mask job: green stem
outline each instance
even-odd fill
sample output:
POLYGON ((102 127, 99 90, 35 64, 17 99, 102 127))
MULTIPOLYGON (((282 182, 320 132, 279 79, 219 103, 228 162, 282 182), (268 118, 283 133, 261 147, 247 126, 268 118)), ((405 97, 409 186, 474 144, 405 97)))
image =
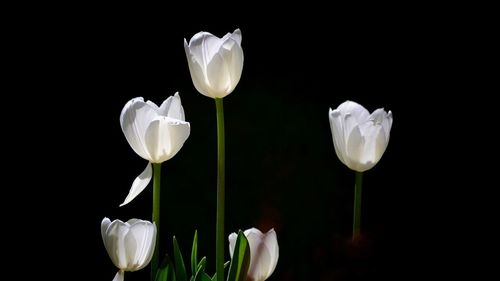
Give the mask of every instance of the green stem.
POLYGON ((224 246, 225 242, 224 235, 224 222, 225 188, 225 144, 224 123, 223 100, 222 98, 215 98, 216 107, 217 123, 218 156, 217 160, 218 164, 217 183, 217 199, 216 222, 216 267, 217 281, 224 281, 224 246))
POLYGON ((159 263, 159 253, 160 247, 159 243, 160 233, 160 191, 161 169, 161 163, 152 163, 153 167, 153 208, 152 219, 155 224, 157 229, 156 238, 156 242, 153 256, 151 262, 151 280, 153 281, 155 280, 158 267, 159 263))
POLYGON ((362 188, 362 177, 363 173, 361 172, 357 172, 356 170, 355 175, 355 183, 354 204, 353 225, 353 236, 352 238, 354 242, 359 236, 360 231, 361 211, 362 188))

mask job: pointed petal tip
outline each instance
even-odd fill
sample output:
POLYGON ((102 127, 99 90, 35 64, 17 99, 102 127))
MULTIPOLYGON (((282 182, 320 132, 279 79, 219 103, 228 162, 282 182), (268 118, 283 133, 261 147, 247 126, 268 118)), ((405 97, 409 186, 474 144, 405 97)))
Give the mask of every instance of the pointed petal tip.
POLYGON ((134 181, 128 195, 127 196, 124 201, 120 206, 121 207, 127 204, 137 197, 147 186, 149 183, 152 177, 152 165, 149 161, 145 169, 134 181))

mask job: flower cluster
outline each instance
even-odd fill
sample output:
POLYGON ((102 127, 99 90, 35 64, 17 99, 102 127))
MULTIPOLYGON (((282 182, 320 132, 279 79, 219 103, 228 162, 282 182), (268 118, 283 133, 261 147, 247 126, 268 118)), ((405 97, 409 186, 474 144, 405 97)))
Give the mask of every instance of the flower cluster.
MULTIPOLYGON (((151 101, 146 101, 141 97, 133 98, 125 104, 120 116, 120 124, 126 140, 137 155, 148 161, 145 169, 133 182, 128 194, 120 206, 128 205, 144 190, 153 178, 152 222, 138 219, 131 219, 126 222, 104 218, 101 223, 101 232, 104 245, 113 263, 119 270, 115 277, 115 281, 123 280, 125 272, 131 272, 139 270, 151 263, 151 281, 185 280, 200 281, 263 281, 270 277, 276 268, 279 256, 279 249, 276 232, 272 229, 265 233, 255 228, 232 233, 226 238, 224 228, 225 163, 223 98, 233 92, 241 77, 244 59, 241 30, 237 29, 233 32, 219 38, 207 32, 199 32, 188 41, 184 39, 184 47, 192 81, 197 91, 215 101, 217 120, 217 192, 215 274, 210 277, 205 271, 207 261, 205 257, 199 260, 197 256, 197 233, 195 233, 191 255, 191 278, 188 278, 183 258, 175 237, 173 242, 174 260, 167 255, 160 264, 160 194, 161 164, 178 154, 190 135, 191 125, 186 120, 180 96, 177 92, 158 105, 151 101), (227 276, 225 272, 225 244, 229 241, 229 255, 231 259, 227 276)), ((329 109, 329 118, 335 151, 340 161, 356 173, 353 219, 353 239, 358 238, 360 231, 362 173, 373 168, 380 160, 387 147, 393 120, 391 111, 387 112, 381 108, 370 114, 365 108, 356 102, 346 101, 333 110, 329 109)))

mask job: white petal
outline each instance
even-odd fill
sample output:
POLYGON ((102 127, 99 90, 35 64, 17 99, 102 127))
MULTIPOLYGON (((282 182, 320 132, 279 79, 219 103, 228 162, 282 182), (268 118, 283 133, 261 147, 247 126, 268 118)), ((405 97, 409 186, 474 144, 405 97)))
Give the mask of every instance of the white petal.
POLYGON ((208 64, 219 50, 224 41, 208 32, 199 32, 192 37, 190 41, 188 46, 192 54, 197 61, 202 65, 202 69, 206 69, 208 64))
POLYGON ((145 103, 147 104, 152 108, 158 112, 159 108, 155 103, 149 100, 145 103))
POLYGON ((382 129, 378 130, 378 132, 374 139, 373 150, 374 150, 373 155, 373 161, 374 165, 378 163, 379 162, 387 147, 388 143, 388 137, 385 136, 385 132, 382 127, 382 129))
POLYGON ((164 101, 160 107, 159 110, 160 115, 183 121, 185 121, 185 117, 184 112, 178 92, 176 92, 174 96, 171 96, 164 101))
POLYGON ((151 121, 158 116, 157 110, 150 104, 144 102, 142 98, 136 98, 129 101, 122 110, 120 118, 120 123, 124 134, 128 142, 132 148, 138 155, 147 160, 150 158, 146 148, 144 139, 146 130, 151 121))
POLYGON ((129 228, 129 230, 127 234, 124 239, 125 254, 127 261, 127 267, 123 270, 130 271, 135 271, 138 266, 136 257, 138 254, 140 241, 137 240, 137 238, 132 231, 132 228, 129 228))
POLYGON ((185 39, 184 45, 190 73, 193 83, 198 92, 208 97, 214 98, 210 93, 208 85, 208 81, 206 77, 206 66, 203 66, 201 61, 200 61, 193 56, 185 39))
POLYGON ((343 115, 350 114, 355 119, 356 123, 364 123, 368 118, 370 114, 369 113, 363 106, 355 102, 351 101, 347 101, 343 103, 337 108, 337 109, 341 111, 343 115))
POLYGON ((237 29, 232 33, 230 37, 238 43, 238 45, 241 45, 242 37, 240 29, 239 28, 237 29))
POLYGON ((346 156, 345 157, 346 151, 346 142, 344 137, 343 122, 342 116, 340 110, 334 110, 330 109, 329 114, 330 126, 332 134, 333 141, 336 154, 341 162, 345 165, 347 165, 345 160, 346 156))
POLYGON ((346 161, 349 168, 356 171, 361 172, 365 171, 371 168, 370 166, 365 166, 362 162, 362 158, 364 150, 364 143, 365 141, 358 126, 355 126, 352 131, 347 140, 347 157, 346 161))
POLYGON ((166 117, 160 116, 151 123, 146 132, 146 143, 148 151, 151 156, 151 161, 154 163, 161 163, 172 158, 180 150, 190 134, 190 123, 166 117))
POLYGON ((143 222, 143 220, 139 219, 131 218, 133 219, 130 219, 125 223, 129 224, 130 227, 137 223, 143 222))
POLYGON ((107 246, 108 253, 115 266, 121 269, 127 269, 127 261, 125 244, 124 240, 129 230, 128 226, 120 220, 114 220, 109 226, 106 233, 105 243, 107 246))
POLYGON ((120 271, 118 271, 113 280, 114 281, 124 281, 124 273, 121 269, 120 271))
POLYGON ((265 235, 256 228, 252 228, 244 232, 249 242, 250 247, 251 261, 248 273, 248 276, 253 280, 263 280, 267 279, 267 275, 271 268, 271 257, 270 252, 264 242, 265 235))
POLYGON ((229 89, 230 91, 231 85, 229 71, 228 67, 225 62, 221 54, 217 53, 212 59, 209 63, 207 67, 207 77, 209 82, 210 88, 210 94, 218 98, 222 98, 229 94, 229 89))
POLYGON ((106 237, 106 232, 108 228, 111 223, 110 219, 106 217, 102 220, 101 225, 101 234, 104 241, 105 235, 106 237))
POLYGON ((266 233, 264 239, 263 243, 264 243, 269 251, 270 257, 270 264, 269 269, 267 273, 267 277, 269 277, 274 271, 276 267, 279 257, 279 247, 276 234, 274 230, 275 229, 272 229, 266 233))
POLYGON ((154 247, 155 242, 153 239, 156 231, 154 225, 148 221, 138 220, 131 226, 125 242, 127 246, 127 255, 129 263, 128 271, 135 271, 144 268, 147 264, 147 257, 150 252, 150 248, 154 247))
POLYGON ((151 163, 148 163, 145 169, 134 181, 128 195, 127 196, 124 201, 120 206, 124 206, 130 202, 139 194, 144 190, 150 181, 152 177, 152 167, 151 163))
POLYGON ((235 245, 237 238, 238 235, 235 233, 231 233, 228 238, 229 242, 229 249, 230 257, 232 258, 233 256, 235 245))
POLYGON ((235 88, 239 81, 240 80, 243 67, 244 58, 243 54, 243 50, 237 42, 230 38, 223 44, 220 52, 223 57, 229 76, 229 86, 227 90, 226 89, 227 94, 231 93, 235 88))
POLYGON ((143 268, 149 264, 152 258, 156 244, 156 240, 157 230, 156 225, 153 221, 153 223, 148 222, 150 231, 148 233, 148 239, 144 241, 144 245, 147 249, 147 251, 143 251, 143 255, 140 258, 142 265, 139 269, 143 268))
POLYGON ((386 142, 388 142, 390 137, 390 132, 392 125, 393 120, 392 113, 390 110, 382 122, 382 126, 384 130, 386 139, 386 142))

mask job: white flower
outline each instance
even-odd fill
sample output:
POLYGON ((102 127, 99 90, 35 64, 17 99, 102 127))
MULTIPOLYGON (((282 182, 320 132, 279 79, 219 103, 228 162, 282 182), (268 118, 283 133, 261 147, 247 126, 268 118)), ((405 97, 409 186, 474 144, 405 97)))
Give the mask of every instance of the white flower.
POLYGON ((393 119, 391 110, 388 113, 382 108, 377 109, 371 114, 360 104, 350 101, 346 101, 333 111, 330 107, 329 113, 329 117, 335 150, 337 155, 341 162, 351 169, 356 171, 361 172, 371 169, 381 158, 388 144, 393 119))
POLYGON ((189 43, 184 38, 184 46, 193 83, 198 92, 208 97, 215 98, 223 98, 232 92, 238 83, 240 79, 242 71, 244 58, 241 46, 241 31, 237 29, 232 33, 227 33, 223 38, 219 38, 207 32, 199 32, 192 37, 189 43))
POLYGON ((107 218, 103 218, 101 225, 101 232, 103 241, 108 254, 115 266, 119 268, 119 272, 115 276, 114 281, 123 280, 124 271, 137 271, 147 266, 151 259, 154 251, 156 238, 156 225, 148 221, 137 219, 131 219, 125 223, 120 220, 115 220, 112 222, 107 218))
MULTIPOLYGON (((250 249, 250 264, 247 276, 249 281, 263 281, 270 277, 276 267, 279 256, 279 248, 275 231, 272 229, 265 234, 256 228, 252 228, 243 232, 249 243, 250 249)), ((237 237, 236 233, 229 234, 229 249, 231 258, 232 258, 237 237)))
POLYGON ((150 101, 144 102, 142 97, 135 98, 129 101, 124 107, 121 113, 120 122, 123 132, 129 144, 136 153, 143 158, 149 161, 146 168, 134 181, 127 197, 121 205, 122 206, 133 200, 147 185, 151 179, 152 175, 151 163, 161 163, 172 158, 180 150, 190 134, 190 123, 185 121, 184 112, 178 92, 175 95, 168 98, 159 107, 154 103, 150 101))

